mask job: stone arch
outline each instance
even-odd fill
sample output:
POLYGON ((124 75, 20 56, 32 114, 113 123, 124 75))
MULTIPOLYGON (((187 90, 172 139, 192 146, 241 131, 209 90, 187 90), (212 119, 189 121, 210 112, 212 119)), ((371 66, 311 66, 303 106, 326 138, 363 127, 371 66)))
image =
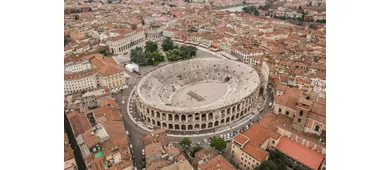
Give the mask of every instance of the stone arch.
POLYGON ((200 119, 200 113, 195 113, 195 121, 200 119))
POLYGON ((226 122, 225 121, 223 118, 220 122, 221 126, 222 125, 226 122))
POLYGON ((207 119, 206 120, 206 116, 207 118, 206 113, 203 113, 201 116, 202 121, 206 121, 207 119))
POLYGON ((201 125, 201 129, 206 129, 206 123, 204 123, 201 125))
POLYGON ((154 119, 152 119, 152 124, 155 125, 156 124, 154 119))
POLYGON ((235 119, 235 115, 232 115, 231 120, 232 121, 236 120, 235 119))
POLYGON ((186 115, 181 115, 181 121, 186 121, 186 115))
POLYGON ((221 110, 221 115, 224 115, 225 113, 225 109, 221 110))
POLYGON ((167 128, 167 124, 164 122, 162 124, 164 129, 165 128, 166 129, 167 128))
POLYGON ((194 119, 192 114, 188 115, 188 121, 193 121, 194 119))
POLYGON ((149 117, 147 117, 147 122, 151 123, 149 122, 151 121, 149 117))
POLYGON ((147 113, 149 116, 150 112, 149 108, 146 108, 147 113))
POLYGON ((168 114, 168 120, 171 121, 173 120, 173 118, 172 114, 168 114))
POLYGON ((213 127, 213 123, 211 122, 208 123, 208 128, 212 128, 213 127))
POLYGON ((175 122, 179 121, 179 115, 177 114, 174 115, 174 120, 175 122))
POLYGON ((165 120, 166 120, 166 113, 163 112, 162 115, 162 119, 165 120))
POLYGON ((213 120, 213 113, 211 111, 208 115, 208 120, 213 120))
POLYGON ((156 114, 157 118, 161 118, 160 114, 161 113, 157 111, 156 114))
POLYGON ((199 124, 195 124, 194 129, 200 129, 200 125, 199 124))
POLYGON ((147 118, 144 114, 143 120, 146 120, 147 118))
POLYGON ((181 125, 181 130, 186 130, 186 125, 181 125))
POLYGON ((241 111, 240 115, 242 118, 243 114, 243 111, 241 111))
POLYGON ((231 108, 228 108, 227 111, 227 115, 231 114, 231 108))
POLYGON ((151 110, 151 116, 154 117, 155 117, 155 113, 154 110, 151 110))
POLYGON ((237 112, 236 117, 237 120, 239 118, 239 114, 237 112))
POLYGON ((191 125, 188 125, 188 130, 193 130, 193 125, 189 124, 191 125))
POLYGON ((180 130, 180 125, 176 124, 175 126, 175 130, 180 130))
POLYGON ((235 113, 236 111, 236 106, 233 106, 232 108, 232 112, 235 113))
POLYGON ((173 129, 173 125, 171 124, 169 124, 168 127, 169 129, 173 129))
POLYGON ((157 121, 157 126, 160 127, 161 127, 161 125, 160 121, 157 121))
POLYGON ((230 121, 230 117, 227 117, 226 119, 226 123, 229 123, 230 121))
POLYGON ((219 126, 219 121, 215 121, 214 126, 215 127, 219 126))

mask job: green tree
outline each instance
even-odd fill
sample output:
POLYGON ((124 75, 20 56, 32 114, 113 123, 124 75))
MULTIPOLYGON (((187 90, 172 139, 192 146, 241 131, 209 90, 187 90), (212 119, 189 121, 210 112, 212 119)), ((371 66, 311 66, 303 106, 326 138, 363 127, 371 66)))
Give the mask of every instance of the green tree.
POLYGON ((147 59, 145 58, 145 54, 142 48, 140 47, 136 47, 135 49, 131 50, 131 61, 139 65, 144 66, 142 65, 147 65, 147 59))
POLYGON ((212 139, 211 146, 215 148, 217 151, 222 152, 223 152, 226 147, 226 143, 224 139, 222 138, 213 137, 212 139))
POLYGON ((183 59, 182 55, 179 49, 172 49, 174 50, 169 50, 166 54, 167 57, 169 61, 175 61, 183 59))
POLYGON ((286 156, 284 154, 277 150, 273 151, 270 152, 269 160, 271 160, 276 164, 277 168, 277 170, 286 170, 286 164, 287 166, 286 160, 287 162, 286 156))
POLYGON ((152 41, 147 41, 145 47, 145 51, 155 52, 158 48, 157 43, 152 41))
POLYGON ((313 24, 311 24, 310 23, 309 28, 313 29, 317 29, 317 26, 313 24))
POLYGON ((278 170, 278 168, 276 164, 271 160, 266 160, 262 162, 261 165, 253 169, 256 170, 278 170))
POLYGON ((158 62, 164 61, 164 56, 158 51, 156 51, 152 53, 152 57, 154 61, 160 61, 158 62))
POLYGON ((259 16, 260 14, 258 10, 255 10, 254 13, 255 16, 259 16))
POLYGON ((200 146, 196 146, 194 147, 193 147, 190 153, 192 157, 195 157, 195 153, 203 149, 204 148, 200 146))
POLYGON ((190 147, 190 146, 192 142, 189 138, 185 137, 186 138, 182 138, 182 139, 179 143, 183 148, 187 148, 190 147))
POLYGON ((242 10, 246 13, 250 14, 251 13, 250 8, 246 7, 242 8, 242 10))
POLYGON ((304 14, 304 11, 302 7, 300 6, 299 5, 297 12, 303 14, 304 14))
POLYGON ((164 51, 168 51, 172 49, 173 49, 174 44, 172 40, 169 38, 165 39, 164 39, 161 46, 162 46, 162 47, 164 51))

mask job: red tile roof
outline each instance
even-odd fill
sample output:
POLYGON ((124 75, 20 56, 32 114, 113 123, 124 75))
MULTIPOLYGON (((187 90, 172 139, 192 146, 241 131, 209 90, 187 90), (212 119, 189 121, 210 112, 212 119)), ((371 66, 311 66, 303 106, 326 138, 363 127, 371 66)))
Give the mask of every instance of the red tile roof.
POLYGON ((205 163, 199 166, 198 169, 203 170, 235 170, 237 169, 224 158, 223 159, 222 155, 219 155, 211 159, 205 163))
MULTIPOLYGON (((71 125, 74 132, 74 136, 77 137, 79 135, 92 128, 92 127, 89 122, 87 118, 84 114, 77 112, 75 112, 72 117, 68 117, 71 125)), ((70 116, 69 114, 68 116, 70 116)))
POLYGON ((283 136, 279 141, 276 147, 276 149, 277 149, 288 156, 301 163, 310 168, 314 169, 318 169, 321 165, 321 164, 325 157, 321 154, 310 149, 288 138, 283 136))
POLYGON ((240 133, 233 138, 234 140, 242 145, 243 145, 250 139, 244 135, 240 133))

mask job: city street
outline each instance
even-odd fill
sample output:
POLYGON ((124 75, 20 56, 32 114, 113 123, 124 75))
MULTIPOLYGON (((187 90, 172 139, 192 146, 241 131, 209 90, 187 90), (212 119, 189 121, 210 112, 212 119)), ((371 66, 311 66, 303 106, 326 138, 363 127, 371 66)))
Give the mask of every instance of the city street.
MULTIPOLYGON (((155 69, 162 65, 166 64, 169 62, 164 62, 157 66, 148 66, 140 67, 141 75, 134 73, 126 72, 132 77, 128 83, 129 88, 125 89, 121 92, 113 95, 117 102, 119 107, 120 107, 123 118, 125 129, 129 132, 130 136, 129 140, 133 147, 133 154, 134 158, 133 160, 137 167, 137 168, 142 169, 144 164, 142 157, 142 149, 144 149, 143 140, 144 136, 150 132, 145 130, 130 119, 129 114, 137 121, 141 121, 138 114, 136 112, 136 108, 135 104, 131 98, 129 105, 129 109, 130 113, 127 113, 128 111, 127 107, 130 95, 131 92, 138 82, 142 76, 155 69)), ((255 114, 249 114, 238 121, 227 126, 218 128, 214 131, 208 130, 208 134, 201 136, 202 132, 198 131, 196 135, 192 136, 188 136, 193 144, 200 142, 204 146, 204 140, 214 136, 218 136, 229 133, 242 128, 256 120, 261 116, 262 116, 270 109, 268 104, 271 98, 267 97, 265 103, 263 99, 261 103, 262 105, 264 102, 264 109, 259 115, 257 110, 255 114), (247 120, 252 117, 250 121, 247 120), (222 129, 225 132, 221 132, 222 129)), ((214 57, 216 56, 201 50, 197 50, 197 57, 214 57)), ((181 140, 183 136, 177 136, 169 135, 168 138, 172 143, 177 143, 181 140)), ((229 157, 231 142, 228 142, 227 147, 223 156, 228 159, 230 159, 229 157)), ((170 132, 179 135, 189 135, 184 132, 170 132)), ((270 96, 271 92, 268 88, 267 92, 269 97, 270 96)), ((255 111, 259 108, 255 108, 255 111)))

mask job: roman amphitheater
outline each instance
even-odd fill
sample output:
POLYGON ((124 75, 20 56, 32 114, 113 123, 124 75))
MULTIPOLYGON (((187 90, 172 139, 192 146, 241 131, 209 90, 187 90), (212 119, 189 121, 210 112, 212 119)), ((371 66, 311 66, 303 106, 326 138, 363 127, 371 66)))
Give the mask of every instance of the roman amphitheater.
POLYGON ((247 65, 240 62, 229 60, 213 58, 199 58, 174 63, 161 67, 147 74, 141 79, 136 88, 136 106, 139 114, 148 124, 159 127, 175 131, 194 131, 212 129, 232 123, 249 114, 251 109, 255 107, 255 103, 260 99, 260 77, 255 69, 247 65))

